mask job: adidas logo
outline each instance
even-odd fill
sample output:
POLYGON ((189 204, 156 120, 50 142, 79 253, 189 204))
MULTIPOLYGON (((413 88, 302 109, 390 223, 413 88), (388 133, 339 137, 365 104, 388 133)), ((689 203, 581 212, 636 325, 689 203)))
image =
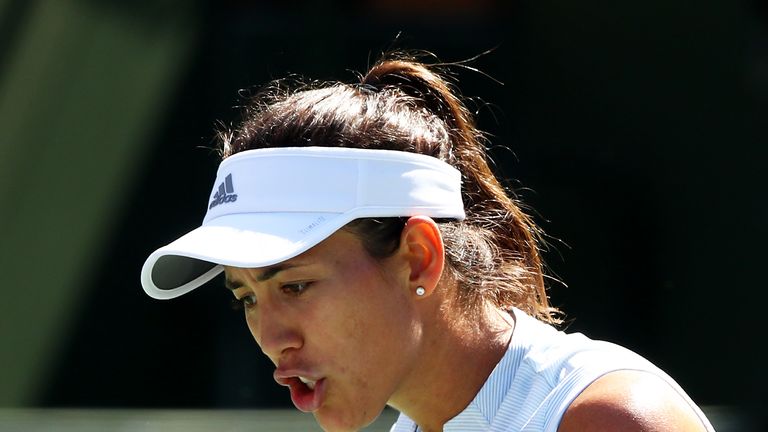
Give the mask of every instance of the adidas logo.
POLYGON ((213 198, 209 206, 209 210, 215 207, 220 204, 235 202, 237 199, 237 194, 234 194, 234 189, 232 181, 232 175, 228 174, 225 178, 224 182, 219 185, 218 189, 213 198))

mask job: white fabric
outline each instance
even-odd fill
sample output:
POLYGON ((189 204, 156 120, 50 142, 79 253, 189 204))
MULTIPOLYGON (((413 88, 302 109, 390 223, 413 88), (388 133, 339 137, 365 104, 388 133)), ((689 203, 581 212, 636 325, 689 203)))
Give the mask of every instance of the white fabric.
POLYGON ((244 151, 226 159, 221 163, 207 206, 208 210, 201 226, 151 254, 142 268, 142 286, 151 297, 162 299, 174 298, 202 285, 222 271, 222 265, 252 268, 268 266, 287 260, 309 249, 354 219, 370 217, 403 217, 421 215, 437 218, 464 219, 464 212, 461 194, 461 176, 459 171, 444 162, 430 156, 398 151, 316 147, 274 148, 244 151))
MULTIPOLYGON (((509 348, 477 395, 467 408, 444 425, 443 432, 505 432, 509 431, 534 432, 556 432, 563 415, 574 399, 592 382, 606 373, 619 370, 631 370, 644 371, 662 378, 684 398, 697 413, 709 432, 715 431, 702 412, 673 379, 641 356, 615 344, 592 340, 579 333, 569 334, 559 331, 515 309, 516 326, 509 348)), ((420 431, 415 423, 402 413, 390 432, 411 432, 420 431)))

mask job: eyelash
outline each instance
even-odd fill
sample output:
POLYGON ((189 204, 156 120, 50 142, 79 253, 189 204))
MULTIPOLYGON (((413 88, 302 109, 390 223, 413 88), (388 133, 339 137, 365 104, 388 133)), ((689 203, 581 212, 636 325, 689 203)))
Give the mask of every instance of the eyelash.
MULTIPOLYGON (((288 295, 299 297, 301 295, 308 289, 312 282, 298 282, 296 283, 291 283, 283 285, 280 288, 282 292, 288 295)), ((233 309, 239 311, 250 308, 256 305, 255 295, 246 295, 240 298, 231 299, 231 305, 233 309)))
POLYGON ((298 282, 286 284, 281 286, 281 291, 287 294, 295 296, 299 296, 307 290, 311 284, 311 282, 298 282))
POLYGON ((247 295, 241 298, 236 298, 231 300, 231 305, 233 310, 240 311, 247 309, 254 305, 255 305, 255 298, 251 303, 247 303, 249 298, 252 299, 256 296, 251 295, 247 295))

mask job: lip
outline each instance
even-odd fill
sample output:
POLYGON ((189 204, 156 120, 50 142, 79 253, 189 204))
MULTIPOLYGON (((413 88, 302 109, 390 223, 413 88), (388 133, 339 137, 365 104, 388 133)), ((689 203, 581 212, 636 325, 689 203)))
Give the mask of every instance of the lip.
POLYGON ((315 378, 310 374, 303 373, 299 371, 292 371, 277 369, 274 374, 274 378, 277 383, 283 386, 289 387, 290 391, 291 399, 296 408, 303 412, 311 412, 315 411, 321 407, 325 399, 326 389, 326 378, 315 378), (315 382, 315 387, 311 389, 299 379, 299 376, 315 382))

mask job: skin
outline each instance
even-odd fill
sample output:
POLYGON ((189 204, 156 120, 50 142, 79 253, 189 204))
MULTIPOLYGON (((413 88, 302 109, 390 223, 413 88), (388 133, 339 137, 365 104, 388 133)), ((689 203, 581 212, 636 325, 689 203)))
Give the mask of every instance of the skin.
MULTIPOLYGON (((341 230, 303 254, 272 267, 252 269, 225 267, 228 288, 244 303, 247 324, 256 342, 280 371, 325 380, 325 396, 313 415, 325 431, 354 431, 370 424, 388 404, 409 416, 426 432, 441 431, 445 423, 464 409, 472 400, 505 352, 514 329, 514 322, 510 315, 490 305, 469 317, 455 301, 456 284, 444 270, 445 261, 442 239, 434 221, 426 217, 414 217, 409 220, 403 231, 399 248, 391 257, 381 260, 372 259, 354 234, 341 230), (426 294, 418 297, 414 291, 420 286, 425 288, 426 294)), ((696 430, 691 411, 671 389, 660 387, 650 376, 636 376, 622 372, 609 374, 589 386, 567 411, 560 427, 560 432, 696 430)))
POLYGON ((601 377, 585 389, 572 403, 564 415, 558 430, 560 432, 588 432, 611 431, 642 432, 663 432, 667 431, 696 432, 706 430, 696 414, 678 393, 663 380, 649 373, 637 371, 617 371, 601 377))
POLYGON ((408 292, 403 285, 402 271, 395 262, 376 263, 365 254, 354 235, 344 232, 338 232, 306 253, 284 263, 292 267, 279 272, 267 280, 263 280, 264 269, 225 268, 226 276, 236 298, 244 300, 248 327, 257 343, 279 370, 301 371, 301 375, 326 379, 326 397, 322 406, 313 413, 324 430, 337 431, 354 430, 373 421, 396 390, 397 384, 410 373, 409 365, 415 361, 420 330, 408 292))

